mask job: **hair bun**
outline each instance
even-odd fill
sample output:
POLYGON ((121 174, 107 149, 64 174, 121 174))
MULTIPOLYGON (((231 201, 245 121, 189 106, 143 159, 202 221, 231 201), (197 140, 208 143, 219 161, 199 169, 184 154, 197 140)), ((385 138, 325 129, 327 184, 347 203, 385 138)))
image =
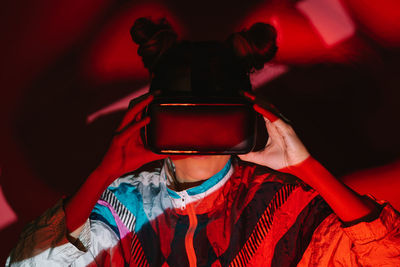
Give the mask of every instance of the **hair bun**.
POLYGON ((276 42, 277 34, 276 30, 272 25, 264 23, 255 23, 250 28, 250 29, 235 33, 228 37, 227 42, 228 46, 230 46, 236 56, 248 73, 255 69, 258 70, 263 68, 264 64, 272 59, 276 54, 278 48, 276 42))
POLYGON ((160 21, 155 22, 148 18, 143 17, 136 20, 134 24, 131 28, 130 32, 132 39, 135 43, 139 45, 138 51, 138 55, 141 56, 145 67, 151 72, 154 68, 160 56, 169 48, 176 43, 177 35, 168 22, 165 18, 158 20, 160 21))

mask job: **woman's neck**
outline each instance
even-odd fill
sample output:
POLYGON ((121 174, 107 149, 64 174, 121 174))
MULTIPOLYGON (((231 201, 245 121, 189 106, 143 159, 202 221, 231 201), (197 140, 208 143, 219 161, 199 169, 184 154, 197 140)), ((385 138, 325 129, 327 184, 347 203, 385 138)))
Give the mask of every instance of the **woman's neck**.
POLYGON ((230 158, 230 155, 218 155, 216 156, 201 156, 191 157, 184 159, 176 160, 172 160, 175 167, 175 178, 176 178, 174 182, 175 186, 175 190, 179 191, 194 187, 199 185, 222 170, 227 163, 230 158))

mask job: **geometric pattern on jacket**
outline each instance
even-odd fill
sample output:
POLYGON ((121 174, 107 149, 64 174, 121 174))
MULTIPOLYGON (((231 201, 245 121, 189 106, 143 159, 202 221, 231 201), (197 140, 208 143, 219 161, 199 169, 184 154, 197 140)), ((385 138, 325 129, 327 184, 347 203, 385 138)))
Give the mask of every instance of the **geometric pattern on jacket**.
POLYGON ((295 266, 300 260, 310 241, 314 231, 323 220, 332 212, 328 206, 314 190, 306 190, 304 185, 293 176, 275 171, 265 167, 233 159, 221 171, 199 186, 180 192, 173 191, 167 187, 166 166, 157 162, 116 180, 104 193, 96 205, 90 217, 91 221, 101 221, 121 240, 117 249, 105 251, 95 257, 109 257, 109 263, 119 262, 129 266, 295 266))

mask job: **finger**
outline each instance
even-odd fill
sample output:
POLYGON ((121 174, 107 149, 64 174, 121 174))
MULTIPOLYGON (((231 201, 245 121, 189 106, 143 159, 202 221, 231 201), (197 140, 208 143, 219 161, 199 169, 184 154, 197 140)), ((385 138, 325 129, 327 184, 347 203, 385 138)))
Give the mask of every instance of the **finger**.
POLYGON ((245 91, 241 91, 240 93, 247 98, 260 107, 261 107, 265 110, 267 110, 276 117, 281 119, 287 123, 290 124, 290 120, 283 115, 276 107, 276 106, 264 99, 260 98, 256 98, 256 97, 253 93, 245 91))
POLYGON ((257 152, 250 152, 246 154, 237 154, 238 157, 242 160, 247 161, 251 161, 257 158, 257 156, 261 154, 258 150, 257 152))
POLYGON ((263 150, 261 151, 251 152, 247 154, 239 154, 237 155, 241 160, 250 162, 262 165, 267 164, 269 164, 270 157, 266 156, 265 150, 264 152, 263 150))
POLYGON ((130 101, 128 107, 128 109, 130 109, 140 102, 142 101, 151 95, 151 93, 149 92, 147 93, 146 93, 142 95, 131 100, 130 101))
POLYGON ((128 109, 130 109, 140 102, 147 98, 149 95, 153 95, 155 96, 160 94, 161 92, 160 90, 156 90, 156 91, 149 92, 138 97, 133 99, 129 102, 128 109))
POLYGON ((278 120, 281 120, 276 115, 264 108, 257 104, 254 104, 253 107, 256 112, 260 113, 263 117, 267 118, 270 122, 274 122, 278 120))
POLYGON ((273 111, 277 110, 275 106, 266 100, 262 98, 257 98, 253 93, 246 91, 241 91, 240 93, 247 98, 253 102, 267 109, 269 109, 273 111))
POLYGON ((255 101, 256 98, 255 95, 254 95, 251 93, 247 91, 241 91, 241 92, 244 96, 248 98, 252 101, 255 101))
POLYGON ((286 147, 285 142, 285 138, 281 130, 277 127, 276 123, 272 123, 266 119, 265 118, 266 124, 266 126, 269 137, 267 142, 265 146, 265 150, 266 149, 269 151, 271 147, 275 147, 284 148, 286 147))
POLYGON ((270 137, 268 141, 271 141, 278 144, 282 147, 285 147, 287 142, 286 143, 286 139, 290 136, 294 136, 296 135, 292 127, 291 126, 280 119, 272 123, 268 119, 264 117, 266 123, 266 127, 269 135, 270 137))
POLYGON ((120 125, 117 129, 117 132, 123 131, 125 127, 127 127, 143 109, 154 99, 154 95, 152 94, 145 94, 147 95, 143 95, 141 101, 136 102, 134 106, 133 106, 128 110, 123 119, 120 125))
POLYGON ((276 126, 277 125, 273 123, 266 118, 264 117, 266 127, 268 134, 271 137, 267 140, 270 141, 274 141, 278 139, 276 138, 280 138, 281 134, 278 130, 276 126))
POLYGON ((118 134, 121 141, 124 142, 131 138, 132 136, 137 135, 138 135, 139 130, 150 122, 150 118, 149 117, 145 117, 145 118, 131 125, 118 134))

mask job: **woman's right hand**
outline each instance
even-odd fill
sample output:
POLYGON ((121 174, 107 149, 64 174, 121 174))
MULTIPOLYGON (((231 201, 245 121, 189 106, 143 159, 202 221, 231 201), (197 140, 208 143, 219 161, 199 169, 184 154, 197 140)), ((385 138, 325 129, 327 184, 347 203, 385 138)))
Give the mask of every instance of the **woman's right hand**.
POLYGON ((144 164, 155 160, 165 158, 165 155, 157 155, 144 147, 140 137, 140 129, 150 122, 149 117, 141 118, 143 109, 153 100, 154 96, 151 94, 147 94, 133 100, 134 104, 132 108, 128 110, 121 123, 117 129, 117 133, 114 137, 108 150, 98 168, 90 175, 77 192, 76 194, 66 201, 65 205, 66 223, 68 232, 73 238, 77 238, 83 228, 84 224, 104 190, 117 178, 124 174, 135 170, 144 164))
POLYGON ((140 136, 140 129, 150 122, 150 118, 148 117, 142 118, 143 109, 154 99, 154 94, 148 93, 133 100, 133 105, 127 112, 118 128, 109 148, 97 170, 102 172, 110 177, 110 179, 115 178, 114 179, 126 173, 133 171, 138 168, 147 163, 156 160, 161 159, 167 156, 156 154, 145 148, 140 136))

